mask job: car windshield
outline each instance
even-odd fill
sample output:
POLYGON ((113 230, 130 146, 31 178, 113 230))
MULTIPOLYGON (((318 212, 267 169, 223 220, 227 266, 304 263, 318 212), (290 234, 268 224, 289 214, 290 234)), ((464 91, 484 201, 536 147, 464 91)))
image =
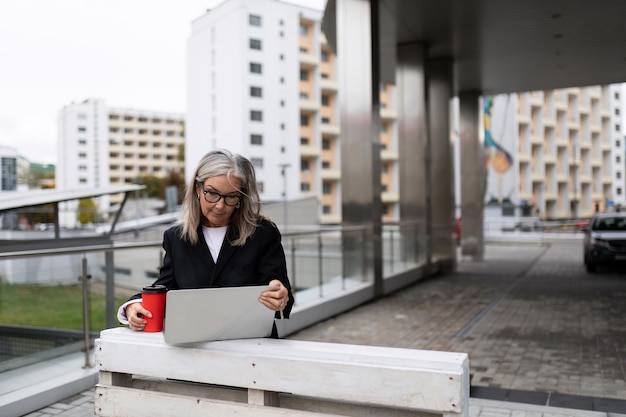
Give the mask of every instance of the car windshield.
POLYGON ((595 221, 592 230, 597 231, 626 231, 626 217, 608 217, 606 218, 600 218, 595 221))

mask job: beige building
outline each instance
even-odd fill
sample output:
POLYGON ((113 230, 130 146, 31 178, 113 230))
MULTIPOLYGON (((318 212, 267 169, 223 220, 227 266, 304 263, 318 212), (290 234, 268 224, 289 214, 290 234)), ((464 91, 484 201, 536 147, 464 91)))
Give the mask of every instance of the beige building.
MULTIPOLYGON (((69 104, 60 111, 58 119, 58 147, 56 175, 56 189, 99 188, 137 183, 140 176, 152 175, 163 178, 172 170, 183 171, 184 163, 181 157, 184 140, 184 116, 180 114, 108 107, 102 99, 87 99, 82 102, 69 104)), ((123 195, 102 196, 98 201, 99 210, 105 217, 111 206, 121 202, 123 195)), ((68 205, 66 213, 63 217, 64 225, 71 226, 75 220, 74 208, 68 205)))
POLYGON ((529 208, 525 215, 536 215, 547 220, 587 218, 598 212, 604 212, 624 203, 624 165, 623 136, 621 132, 620 85, 607 85, 520 93, 494 97, 491 115, 485 108, 485 132, 490 131, 493 143, 486 142, 488 187, 486 203, 507 201, 511 204, 529 208), (507 153, 511 160, 507 164, 507 153))
MULTIPOLYGON (((299 43, 300 59, 300 152, 301 158, 300 189, 303 194, 321 195, 320 200, 322 209, 321 223, 341 223, 341 136, 339 116, 339 91, 337 78, 336 57, 328 45, 325 37, 320 31, 318 20, 309 20, 301 18, 299 43), (319 119, 319 134, 312 121, 319 119), (313 56, 310 51, 320 50, 319 56, 313 56)), ((380 96, 382 128, 380 134, 382 169, 381 176, 383 211, 383 221, 392 221, 398 219, 398 206, 397 165, 398 161, 396 120, 398 115, 394 108, 393 85, 381 85, 380 96)))
MULTIPOLYGON (((182 172, 184 168, 184 160, 182 156, 182 148, 184 144, 184 115, 128 109, 111 108, 108 113, 109 175, 109 181, 111 186, 137 183, 139 177, 151 175, 162 178, 172 171, 182 172)), ((121 202, 121 195, 111 199, 112 204, 121 202)))

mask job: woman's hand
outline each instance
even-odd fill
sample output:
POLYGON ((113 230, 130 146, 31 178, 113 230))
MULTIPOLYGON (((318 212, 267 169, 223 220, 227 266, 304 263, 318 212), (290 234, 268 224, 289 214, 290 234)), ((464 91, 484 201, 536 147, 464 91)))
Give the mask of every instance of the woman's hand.
POLYGON ((138 331, 143 331, 147 321, 144 317, 152 318, 151 312, 142 307, 142 303, 138 302, 130 304, 126 307, 126 314, 128 321, 130 329, 138 331))
POLYGON ((287 288, 283 285, 281 281, 275 279, 268 284, 277 288, 278 289, 272 290, 264 291, 259 299, 261 303, 265 305, 268 308, 275 311, 282 311, 285 307, 289 301, 289 297, 287 288))

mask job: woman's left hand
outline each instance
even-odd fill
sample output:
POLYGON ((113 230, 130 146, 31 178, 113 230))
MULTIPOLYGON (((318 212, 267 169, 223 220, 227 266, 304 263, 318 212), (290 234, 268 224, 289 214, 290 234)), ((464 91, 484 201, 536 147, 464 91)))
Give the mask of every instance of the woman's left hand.
POLYGON ((268 284, 271 286, 276 287, 276 289, 264 291, 259 299, 261 303, 265 305, 268 308, 275 311, 282 311, 286 306, 289 300, 288 290, 279 280, 275 279, 268 284))

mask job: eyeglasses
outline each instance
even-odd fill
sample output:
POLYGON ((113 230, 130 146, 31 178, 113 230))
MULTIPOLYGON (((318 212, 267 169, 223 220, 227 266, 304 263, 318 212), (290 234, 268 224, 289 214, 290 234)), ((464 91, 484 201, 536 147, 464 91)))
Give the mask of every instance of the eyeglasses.
POLYGON ((204 195, 204 199, 209 203, 217 203, 220 199, 224 198, 224 203, 228 206, 235 206, 241 202, 241 196, 237 195, 223 195, 214 191, 206 190, 203 189, 202 191, 204 195))

